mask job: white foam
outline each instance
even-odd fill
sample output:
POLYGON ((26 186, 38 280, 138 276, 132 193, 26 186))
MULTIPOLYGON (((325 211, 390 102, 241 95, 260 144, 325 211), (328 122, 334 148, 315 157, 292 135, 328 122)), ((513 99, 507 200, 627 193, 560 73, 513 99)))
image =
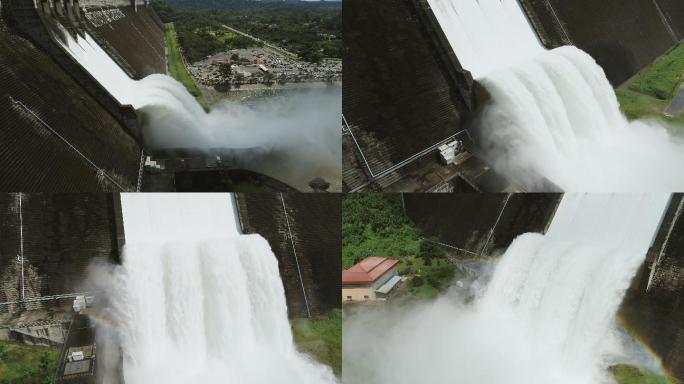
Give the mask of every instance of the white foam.
POLYGON ((283 285, 280 279, 277 261, 265 239, 257 235, 239 235, 231 199, 228 194, 123 194, 122 199, 126 243, 117 291, 112 299, 120 329, 125 329, 122 347, 124 354, 123 368, 126 383, 200 383, 309 384, 333 383, 337 381, 330 369, 297 352, 294 345, 288 319, 283 285))
POLYGON ((566 191, 671 191, 684 189, 684 174, 675 166, 684 162, 684 139, 670 134, 662 122, 651 120, 628 121, 620 111, 617 98, 601 67, 587 54, 577 48, 568 46, 546 51, 539 42, 534 31, 516 0, 429 0, 430 4, 462 65, 473 73, 489 92, 491 98, 477 120, 478 149, 481 155, 500 172, 522 183, 530 191, 540 191, 548 188, 542 176, 566 191))

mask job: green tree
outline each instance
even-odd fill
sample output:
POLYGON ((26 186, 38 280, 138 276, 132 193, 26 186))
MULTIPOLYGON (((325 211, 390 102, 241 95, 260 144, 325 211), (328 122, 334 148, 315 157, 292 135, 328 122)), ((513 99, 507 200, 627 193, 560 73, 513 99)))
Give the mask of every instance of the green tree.
POLYGON ((231 60, 235 62, 239 61, 240 58, 238 54, 237 53, 233 53, 231 56, 231 60))
POLYGON ((224 81, 229 80, 232 73, 232 69, 230 64, 220 64, 219 69, 219 74, 224 81))
POLYGON ((419 256, 424 259, 425 265, 431 265, 433 259, 439 259, 444 257, 444 253, 443 249, 439 246, 437 237, 432 237, 430 238, 421 240, 419 251, 419 256))
POLYGON ((343 200, 342 231, 343 253, 343 267, 348 268, 365 257, 372 255, 403 259, 405 256, 418 254, 420 240, 418 231, 413 224, 404 213, 398 195, 387 195, 371 193, 363 194, 348 194, 343 200))
POLYGON ((219 77, 220 77, 218 90, 222 91, 226 91, 230 89, 230 85, 232 72, 231 64, 220 64, 219 69, 219 77))
POLYGON ((239 73, 236 73, 234 81, 235 85, 236 88, 240 88, 241 86, 244 82, 244 76, 242 73, 238 72, 239 73))
POLYGON ((264 73, 264 84, 270 86, 273 84, 273 80, 274 76, 270 71, 264 73))

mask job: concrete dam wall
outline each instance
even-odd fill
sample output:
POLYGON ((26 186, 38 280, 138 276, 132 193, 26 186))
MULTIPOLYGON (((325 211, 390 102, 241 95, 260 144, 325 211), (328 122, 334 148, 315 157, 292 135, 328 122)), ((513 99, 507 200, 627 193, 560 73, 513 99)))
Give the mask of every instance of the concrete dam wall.
POLYGON ((54 23, 60 23, 71 34, 90 33, 109 54, 132 78, 142 78, 150 73, 166 73, 163 25, 151 8, 126 1, 87 1, 65 5, 57 3, 51 7, 41 2, 37 9, 33 2, 21 0, 2 0, 0 31, 0 119, 5 123, 0 132, 0 139, 14 144, 0 152, 0 159, 4 165, 0 171, 0 191, 116 191, 137 190, 141 158, 138 121, 133 107, 120 105, 105 88, 91 76, 54 41, 54 23))
MULTIPOLYGON (((116 223, 121 220, 120 211, 117 207, 118 194, 40 194, 10 193, 0 195, 0 271, 0 303, 14 302, 25 299, 47 296, 70 294, 87 290, 85 282, 89 265, 96 262, 119 262, 119 248, 120 226, 116 223), (23 255, 23 268, 21 260, 23 255)), ((2 305, 0 312, 13 312, 23 309, 20 305, 2 305)), ((34 309, 43 307, 45 302, 26 303, 27 308, 34 309)))
POLYGON ((620 314, 624 322, 662 358, 665 369, 679 380, 684 379, 684 194, 674 194, 657 235, 650 250, 646 261, 633 281, 623 303, 620 314))
MULTIPOLYGON (((88 268, 91 264, 103 262, 119 263, 124 239, 121 205, 118 194, 45 194, 8 193, 0 195, 0 303, 17 302, 24 298, 64 295, 87 291, 88 268)), ((258 233, 268 240, 278 260, 290 316, 299 317, 321 314, 340 306, 339 291, 340 287, 341 253, 341 201, 339 195, 317 194, 283 194, 282 201, 279 194, 239 194, 237 198, 242 227, 246 233, 258 233)), ((36 309, 50 306, 51 301, 26 304, 0 305, 0 314, 15 313, 25 308, 36 309)))
POLYGON ((150 74, 167 72, 166 61, 164 25, 153 9, 141 5, 135 8, 130 6, 121 8, 88 8, 85 13, 85 17, 88 21, 88 30, 91 34, 106 50, 115 61, 135 79, 140 79, 150 74))
POLYGON ((140 151, 134 139, 125 132, 119 122, 43 51, 8 26, 5 20, 0 19, 0 119, 3 123, 0 129, 0 141, 13 144, 4 147, 0 154, 0 191, 96 191, 119 190, 118 186, 107 178, 101 176, 103 171, 122 187, 128 189, 135 189, 139 163, 140 151), (92 161, 97 167, 89 163, 86 158, 92 161))
POLYGON ((284 286, 290 317, 303 317, 325 313, 331 309, 340 307, 341 237, 341 196, 333 194, 275 194, 251 193, 237 195, 241 223, 245 233, 258 233, 267 239, 279 262, 280 273, 284 286))
MULTIPOLYGON (((366 182, 370 176, 365 161, 376 175, 423 150, 455 134, 473 106, 472 79, 469 73, 461 68, 442 31, 424 0, 350 0, 343 3, 343 24, 345 47, 343 60, 349 64, 343 67, 343 114, 362 151, 362 157, 350 135, 343 135, 344 150, 345 188, 352 189, 366 182)), ((400 177, 399 173, 382 181, 387 184, 400 177)))
POLYGON ((483 255, 488 257, 494 251, 507 247, 515 237, 523 233, 532 232, 543 233, 553 217, 561 194, 486 194, 464 193, 457 196, 446 194, 403 194, 403 200, 406 213, 423 233, 429 237, 436 237, 441 243, 471 252, 463 256, 483 255))
POLYGON ((550 48, 568 44, 573 44, 589 53, 603 68, 608 78, 614 86, 621 84, 664 53, 684 37, 684 3, 677 0, 605 0, 601 1, 587 0, 520 0, 530 20, 534 26, 543 44, 550 48))

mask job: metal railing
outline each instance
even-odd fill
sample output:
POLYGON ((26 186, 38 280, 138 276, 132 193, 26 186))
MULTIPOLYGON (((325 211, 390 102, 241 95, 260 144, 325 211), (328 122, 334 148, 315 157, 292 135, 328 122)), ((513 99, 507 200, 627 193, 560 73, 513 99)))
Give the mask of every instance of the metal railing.
POLYGON ((480 257, 485 252, 488 245, 501 218, 512 195, 513 194, 507 194, 501 209, 497 218, 494 224, 490 230, 486 241, 480 251, 480 257))
POLYGON ((300 267, 299 263, 291 230, 291 227, 289 222, 289 218, 283 195, 283 192, 279 193, 283 208, 285 216, 289 237, 293 252, 295 260, 300 282, 301 287, 306 307, 308 317, 312 317, 311 316, 308 300, 304 286, 300 267))
POLYGON ((350 193, 357 192, 372 183, 410 164, 416 160, 426 155, 435 150, 440 146, 454 140, 463 133, 469 135, 468 131, 464 129, 416 153, 398 163, 391 166, 377 173, 373 171, 363 151, 345 117, 343 113, 342 117, 343 121, 343 133, 349 133, 356 147, 371 178, 368 182, 351 190, 350 193))

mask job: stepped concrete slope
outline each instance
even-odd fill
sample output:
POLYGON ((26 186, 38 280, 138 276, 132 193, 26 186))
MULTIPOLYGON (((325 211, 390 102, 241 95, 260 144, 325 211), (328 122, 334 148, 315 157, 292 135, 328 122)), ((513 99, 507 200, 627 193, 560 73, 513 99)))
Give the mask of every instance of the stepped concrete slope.
POLYGON ((533 0, 521 0, 522 5, 535 28, 543 44, 549 48, 572 44, 589 53, 603 68, 612 84, 616 86, 624 82, 665 52, 684 37, 684 2, 677 0, 533 0))

